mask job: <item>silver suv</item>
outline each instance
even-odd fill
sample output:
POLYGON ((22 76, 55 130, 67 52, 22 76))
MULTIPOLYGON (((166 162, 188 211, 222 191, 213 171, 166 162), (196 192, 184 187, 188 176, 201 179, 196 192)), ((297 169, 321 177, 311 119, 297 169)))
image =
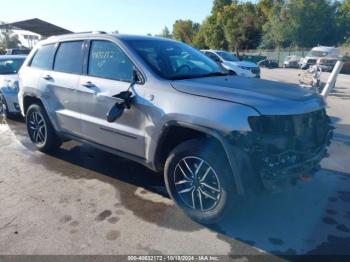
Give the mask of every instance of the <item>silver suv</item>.
POLYGON ((20 92, 19 97, 21 112, 25 116, 29 137, 39 150, 46 152, 55 150, 64 142, 71 139, 85 143, 140 163, 155 171, 164 173, 166 187, 173 200, 192 218, 203 223, 213 223, 237 205, 241 196, 260 190, 280 191, 286 183, 295 183, 298 179, 308 177, 318 169, 321 159, 325 156, 332 132, 325 110, 325 104, 322 98, 296 86, 256 79, 251 79, 230 75, 212 60, 197 50, 183 43, 160 38, 99 33, 86 33, 52 37, 39 43, 26 60, 19 73, 20 92))

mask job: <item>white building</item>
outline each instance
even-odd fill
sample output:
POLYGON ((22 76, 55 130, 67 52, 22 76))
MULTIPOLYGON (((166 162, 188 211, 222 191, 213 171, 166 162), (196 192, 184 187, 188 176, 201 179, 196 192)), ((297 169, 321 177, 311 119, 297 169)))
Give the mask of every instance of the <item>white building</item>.
POLYGON ((18 38, 22 45, 23 46, 30 49, 34 47, 37 42, 40 41, 41 37, 40 35, 29 31, 23 30, 13 30, 14 34, 15 34, 19 37, 18 38))

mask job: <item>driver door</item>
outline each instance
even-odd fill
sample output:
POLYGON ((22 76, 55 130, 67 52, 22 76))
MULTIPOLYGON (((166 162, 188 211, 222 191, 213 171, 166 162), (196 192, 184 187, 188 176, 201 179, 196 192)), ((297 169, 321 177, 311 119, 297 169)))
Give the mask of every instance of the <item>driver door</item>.
POLYGON ((108 123, 106 119, 107 114, 117 101, 113 96, 129 88, 132 77, 133 64, 123 51, 115 44, 111 42, 103 40, 92 40, 90 44, 86 71, 86 75, 80 77, 79 85, 82 128, 82 135, 86 140, 140 157, 145 157, 145 134, 144 130, 145 116, 142 110, 142 99, 144 91, 142 85, 135 84, 131 90, 135 96, 131 108, 125 110, 122 116, 113 123, 108 123))

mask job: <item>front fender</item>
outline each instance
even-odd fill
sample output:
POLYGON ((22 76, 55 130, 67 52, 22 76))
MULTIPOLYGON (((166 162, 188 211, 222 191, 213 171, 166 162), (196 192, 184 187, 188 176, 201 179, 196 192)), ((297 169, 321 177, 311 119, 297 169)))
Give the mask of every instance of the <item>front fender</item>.
MULTIPOLYGON (((227 157, 231 170, 231 172, 234 177, 235 184, 238 195, 244 195, 245 191, 244 192, 243 180, 239 172, 237 172, 239 164, 235 155, 233 146, 230 143, 226 135, 214 129, 203 126, 181 121, 168 121, 162 129, 164 133, 167 128, 171 128, 173 126, 182 127, 198 131, 216 139, 221 145, 227 157)), ((152 145, 155 147, 152 151, 152 160, 153 168, 156 169, 155 165, 154 167, 157 149, 157 145, 152 145)), ((160 139, 156 140, 159 141, 160 139)))

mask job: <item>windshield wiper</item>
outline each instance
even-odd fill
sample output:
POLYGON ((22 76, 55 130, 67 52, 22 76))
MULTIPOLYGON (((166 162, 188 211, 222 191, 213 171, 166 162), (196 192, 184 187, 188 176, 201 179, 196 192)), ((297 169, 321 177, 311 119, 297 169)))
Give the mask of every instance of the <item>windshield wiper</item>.
POLYGON ((186 79, 201 78, 210 77, 221 76, 225 76, 230 75, 230 73, 218 72, 212 72, 212 73, 196 75, 185 75, 175 76, 170 79, 173 80, 182 80, 186 79))
POLYGON ((203 75, 200 76, 203 77, 208 77, 221 76, 225 76, 230 75, 230 73, 218 72, 212 72, 214 73, 210 73, 203 75))

